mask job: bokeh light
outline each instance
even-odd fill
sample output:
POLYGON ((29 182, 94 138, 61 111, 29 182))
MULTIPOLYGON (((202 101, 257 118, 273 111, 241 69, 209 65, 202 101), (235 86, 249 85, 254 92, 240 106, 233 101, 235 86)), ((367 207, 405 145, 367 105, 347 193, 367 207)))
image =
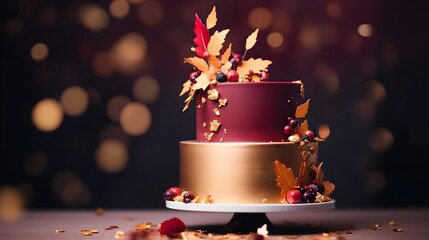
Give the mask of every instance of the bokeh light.
POLYGON ((334 2, 329 2, 331 3, 328 3, 326 8, 326 12, 329 17, 333 19, 338 19, 342 16, 342 12, 343 12, 342 8, 338 3, 334 2))
POLYGON ((147 42, 144 36, 138 33, 128 33, 116 42, 112 49, 110 59, 115 69, 116 69, 124 73, 131 73, 135 72, 142 66, 142 62, 146 55, 147 49, 147 42))
POLYGON ((132 136, 136 136, 141 135, 147 132, 151 126, 152 120, 152 116, 150 111, 148 107, 142 103, 130 102, 124 108, 121 112, 119 120, 121 126, 124 131, 128 134, 132 136))
POLYGON ((158 1, 150 0, 146 0, 139 4, 137 11, 137 17, 144 25, 151 26, 159 25, 164 18, 164 7, 158 1))
POLYGON ((80 115, 85 112, 88 107, 89 101, 89 97, 87 92, 82 87, 76 86, 71 86, 64 90, 60 97, 60 101, 63 107, 64 112, 69 116, 71 116, 75 117, 80 115))
POLYGON ((111 62, 110 57, 110 53, 107 51, 101 51, 97 53, 96 53, 94 57, 92 62, 92 66, 94 71, 98 76, 105 77, 111 75, 111 74, 113 71, 111 62))
POLYGON ((318 131, 318 136, 323 139, 325 139, 329 137, 330 133, 330 129, 329 125, 325 124, 321 124, 320 126, 319 124, 318 131))
POLYGON ((369 142, 369 144, 372 150, 377 153, 383 153, 393 148, 394 144, 394 139, 393 135, 389 129, 385 128, 376 128, 370 133, 369 142))
POLYGON ((99 32, 103 30, 109 25, 110 19, 108 14, 104 9, 97 5, 92 3, 87 3, 82 6, 79 10, 78 14, 78 18, 81 23, 90 30, 97 32, 99 32))
POLYGON ((280 47, 283 43, 283 35, 281 33, 277 32, 271 32, 267 37, 267 43, 270 47, 275 48, 280 47))
POLYGON ((371 37, 373 33, 373 29, 372 25, 368 24, 362 24, 358 26, 357 30, 358 34, 364 37, 371 37))
POLYGON ((123 109, 130 101, 131 100, 127 97, 122 95, 117 95, 109 100, 107 104, 106 111, 109 118, 113 121, 118 122, 119 120, 120 114, 123 109))
POLYGON ((320 46, 321 42, 320 29, 316 25, 310 24, 305 25, 307 26, 303 26, 298 34, 298 38, 299 42, 302 46, 308 50, 312 50, 316 49, 320 46))
POLYGON ((65 170, 58 173, 54 178, 52 187, 55 194, 59 197, 62 202, 68 206, 75 207, 84 207, 89 205, 91 198, 91 193, 88 187, 81 179, 76 173, 68 170, 65 170))
POLYGON ((40 131, 49 132, 56 130, 61 124, 63 120, 64 116, 63 110, 60 103, 56 100, 51 98, 47 98, 40 101, 35 105, 32 111, 32 119, 33 123, 40 131))
POLYGON ((2 186, 0 189, 0 222, 13 223, 17 221, 22 218, 25 212, 25 206, 22 194, 16 187, 8 186, 2 186))
POLYGON ((248 22, 251 27, 255 29, 258 29, 263 30, 268 28, 272 26, 273 20, 273 16, 270 10, 266 8, 262 7, 256 7, 249 12, 248 17, 248 22))
POLYGON ((22 20, 18 18, 11 18, 7 20, 6 20, 3 26, 3 32, 8 35, 15 35, 19 34, 22 30, 24 25, 22 20))
POLYGON ((376 115, 377 111, 375 103, 371 100, 367 98, 363 98, 355 102, 355 104, 354 113, 358 122, 359 123, 363 125, 367 125, 371 123, 374 119, 376 115))
POLYGON ((47 45, 43 43, 37 43, 33 45, 30 51, 30 55, 33 60, 37 61, 41 61, 47 58, 47 57, 49 53, 49 49, 47 45))
POLYGON ((323 88, 324 92, 328 95, 333 95, 338 92, 338 91, 340 87, 340 80, 337 74, 334 69, 326 64, 318 64, 315 71, 316 75, 321 81, 323 88))
POLYGON ((150 76, 143 76, 136 80, 132 88, 134 97, 138 100, 144 103, 150 103, 154 101, 158 98, 160 92, 160 88, 157 80, 154 78, 150 76))
POLYGON ((125 17, 129 14, 130 10, 130 3, 125 0, 112 0, 109 6, 109 11, 112 16, 118 19, 121 19, 125 17))
POLYGON ((95 159, 98 167, 103 171, 107 173, 117 173, 123 170, 126 166, 128 162, 128 151, 126 146, 122 142, 115 140, 109 139, 111 140, 105 140, 101 142, 96 151, 95 159))
POLYGON ((387 92, 385 88, 381 82, 374 80, 368 82, 367 87, 368 96, 373 102, 377 104, 381 104, 387 97, 387 92))
POLYGON ((36 176, 40 175, 44 172, 47 167, 48 163, 46 154, 42 152, 36 152, 30 155, 29 155, 23 165, 25 170, 28 175, 32 176, 36 176))

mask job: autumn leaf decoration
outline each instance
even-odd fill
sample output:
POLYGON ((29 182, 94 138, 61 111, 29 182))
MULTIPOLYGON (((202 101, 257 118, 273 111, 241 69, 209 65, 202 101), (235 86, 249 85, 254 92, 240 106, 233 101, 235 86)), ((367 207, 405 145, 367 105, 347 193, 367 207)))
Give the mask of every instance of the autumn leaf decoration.
POLYGON ((305 118, 308 112, 310 101, 310 99, 309 98, 306 102, 300 105, 296 108, 295 114, 295 118, 298 119, 304 119, 298 126, 296 132, 297 134, 301 135, 303 134, 309 129, 308 122, 305 118))
POLYGON ((329 181, 323 181, 323 175, 322 167, 323 163, 319 163, 318 165, 314 165, 310 168, 306 168, 306 163, 304 160, 300 168, 300 173, 298 177, 295 177, 294 173, 292 168, 289 168, 276 159, 274 162, 274 170, 275 168, 277 186, 281 187, 281 195, 286 196, 287 192, 297 187, 302 187, 311 183, 308 179, 307 179, 309 175, 307 171, 310 170, 315 174, 315 178, 318 183, 322 183, 325 189, 322 195, 328 196, 334 191, 335 185, 329 181), (306 172, 304 177, 303 171, 306 172))
MULTIPOLYGON (((233 52, 231 42, 225 50, 223 50, 226 37, 230 30, 226 29, 221 31, 215 31, 211 36, 209 30, 216 26, 217 18, 216 7, 214 6, 206 20, 206 24, 199 18, 198 14, 195 14, 194 27, 194 32, 195 36, 193 40, 195 46, 190 49, 197 55, 192 57, 186 57, 183 62, 192 65, 195 70, 199 72, 199 76, 193 81, 189 79, 185 82, 179 96, 188 93, 183 111, 187 109, 194 95, 197 90, 206 90, 211 83, 216 83, 216 74, 220 72, 226 73, 231 69, 232 65, 229 60, 233 52)), ((260 81, 259 73, 266 71, 268 67, 272 62, 268 60, 256 59, 252 58, 245 60, 244 58, 248 51, 253 48, 257 41, 258 29, 250 34, 246 40, 245 51, 241 65, 237 67, 236 71, 239 75, 239 81, 260 81), (249 75, 249 71, 256 74, 249 75)))

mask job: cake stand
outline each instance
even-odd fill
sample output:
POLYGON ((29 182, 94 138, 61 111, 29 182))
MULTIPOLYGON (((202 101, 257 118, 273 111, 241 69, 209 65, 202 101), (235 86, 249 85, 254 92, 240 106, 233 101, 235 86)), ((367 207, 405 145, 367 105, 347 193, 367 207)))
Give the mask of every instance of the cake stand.
POLYGON ((231 233, 245 233, 256 232, 256 230, 266 224, 269 232, 276 232, 276 227, 271 222, 265 213, 298 212, 304 212, 328 210, 335 208, 335 200, 326 202, 318 203, 286 204, 214 204, 192 203, 187 203, 171 201, 166 201, 166 207, 171 209, 189 211, 212 212, 227 212, 234 213, 231 219, 224 228, 225 231, 231 233))

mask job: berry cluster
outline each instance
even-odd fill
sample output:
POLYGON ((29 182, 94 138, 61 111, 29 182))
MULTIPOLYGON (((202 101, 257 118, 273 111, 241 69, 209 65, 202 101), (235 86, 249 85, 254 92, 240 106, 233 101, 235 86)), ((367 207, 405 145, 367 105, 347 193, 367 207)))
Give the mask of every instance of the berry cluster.
MULTIPOLYGON (((299 124, 298 120, 294 118, 290 117, 288 117, 288 123, 284 126, 283 130, 286 137, 289 137, 299 133, 297 133, 297 128, 299 124)), ((305 133, 299 136, 301 140, 305 140, 310 141, 310 142, 314 140, 315 136, 314 132, 310 130, 306 130, 305 133)))
POLYGON ((296 187, 295 189, 288 191, 285 197, 285 199, 289 204, 304 203, 313 203, 316 201, 316 197, 318 193, 323 195, 323 194, 325 190, 323 183, 319 183, 315 180, 313 180, 312 183, 307 185, 303 187, 296 187))
POLYGON ((181 188, 177 187, 171 187, 165 191, 163 195, 164 199, 164 200, 171 201, 178 201, 186 203, 191 203, 194 199, 195 198, 193 194, 192 194, 187 191, 183 191, 181 188))

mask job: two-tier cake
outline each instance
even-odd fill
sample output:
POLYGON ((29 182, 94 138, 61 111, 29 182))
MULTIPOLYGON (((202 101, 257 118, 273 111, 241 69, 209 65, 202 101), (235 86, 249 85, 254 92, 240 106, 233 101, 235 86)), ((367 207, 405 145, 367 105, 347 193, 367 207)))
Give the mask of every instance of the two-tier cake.
POLYGON ((180 141, 180 187, 170 187, 164 194, 164 199, 192 204, 204 203, 219 204, 280 204, 315 203, 331 201, 330 195, 336 186, 332 183, 323 179, 322 163, 318 159, 318 146, 324 140, 316 137, 314 132, 310 130, 306 117, 311 100, 304 97, 304 84, 300 81, 272 81, 268 73, 268 67, 272 61, 256 58, 247 58, 248 52, 256 44, 258 29, 249 35, 242 54, 233 51, 232 44, 224 48, 225 39, 230 29, 216 31, 210 35, 209 30, 215 26, 217 21, 216 11, 214 7, 204 25, 199 16, 195 14, 194 39, 196 56, 185 58, 184 62, 192 65, 194 69, 184 84, 180 96, 187 94, 184 112, 194 99, 196 103, 196 140, 180 141))

